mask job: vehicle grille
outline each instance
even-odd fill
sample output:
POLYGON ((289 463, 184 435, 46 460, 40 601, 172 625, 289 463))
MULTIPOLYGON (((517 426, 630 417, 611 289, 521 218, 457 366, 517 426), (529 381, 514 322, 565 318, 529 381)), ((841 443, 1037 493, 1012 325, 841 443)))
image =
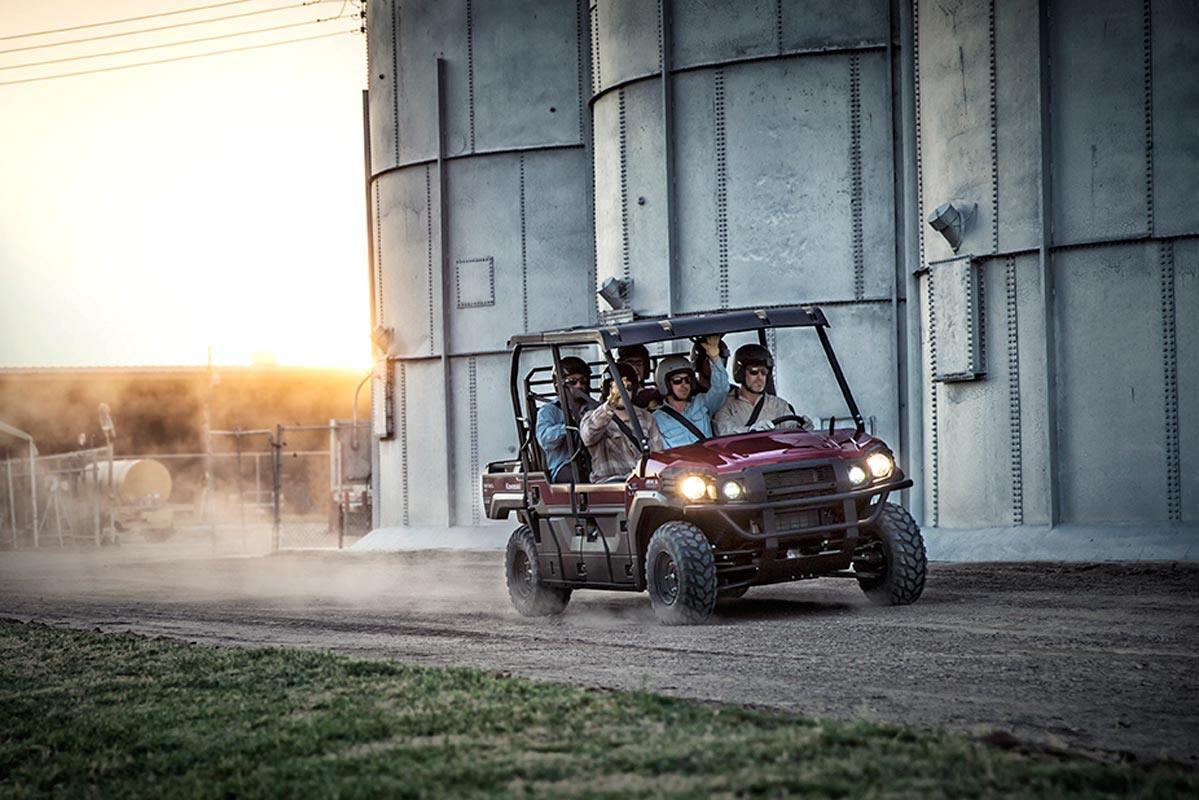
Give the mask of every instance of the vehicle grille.
POLYGON ((837 524, 844 521, 844 515, 839 508, 815 508, 791 512, 780 513, 775 516, 775 530, 778 535, 783 536, 802 532, 807 529, 825 525, 837 524))
POLYGON ((783 497, 826 494, 834 493, 836 489, 834 472, 831 465, 816 466, 767 472, 763 474, 767 499, 775 499, 783 497))

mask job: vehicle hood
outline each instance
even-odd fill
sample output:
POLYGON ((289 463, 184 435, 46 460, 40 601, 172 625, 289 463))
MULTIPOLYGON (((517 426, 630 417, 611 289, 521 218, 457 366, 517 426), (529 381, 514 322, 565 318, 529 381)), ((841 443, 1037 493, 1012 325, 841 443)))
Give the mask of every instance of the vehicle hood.
POLYGON ((847 459, 861 457, 877 447, 884 446, 880 439, 864 434, 856 434, 852 429, 839 429, 831 436, 826 432, 807 432, 794 430, 751 433, 712 439, 651 454, 649 461, 660 469, 681 462, 707 465, 722 473, 783 462, 792 462, 804 460, 847 459))

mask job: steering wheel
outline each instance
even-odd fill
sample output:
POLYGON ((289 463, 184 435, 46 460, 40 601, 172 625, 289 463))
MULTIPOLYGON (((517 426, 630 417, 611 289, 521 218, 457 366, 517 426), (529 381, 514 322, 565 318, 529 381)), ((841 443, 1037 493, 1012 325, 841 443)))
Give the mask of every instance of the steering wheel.
POLYGON ((791 421, 796 422, 802 430, 812 423, 807 418, 801 415, 791 414, 785 414, 771 420, 771 423, 776 426, 781 423, 791 421))

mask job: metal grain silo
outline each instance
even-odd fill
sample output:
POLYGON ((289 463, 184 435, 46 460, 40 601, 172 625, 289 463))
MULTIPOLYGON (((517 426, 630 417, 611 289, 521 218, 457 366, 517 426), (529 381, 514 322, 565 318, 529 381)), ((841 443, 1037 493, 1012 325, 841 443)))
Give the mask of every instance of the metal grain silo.
POLYGON ((1194 201, 1199 179, 1199 79, 1199 8, 1193 0, 962 0, 946 3, 915 0, 915 97, 918 206, 926 217, 946 203, 974 214, 965 224, 958 249, 927 225, 919 225, 926 523, 954 528, 1071 523, 1140 523, 1142 528, 1199 519, 1199 207, 1194 201))
MULTIPOLYGON (((832 336, 860 403, 879 431, 907 456, 906 432, 902 430, 905 299, 897 200, 904 194, 896 183, 897 71, 893 34, 899 24, 888 0, 764 0, 737 2, 710 0, 592 0, 591 18, 597 272, 600 280, 612 276, 631 281, 631 309, 646 314, 805 302, 822 304, 834 327, 832 336)), ((781 357, 778 391, 804 413, 824 417, 846 413, 831 376, 805 373, 805 366, 822 363, 815 337, 781 331, 774 345, 781 357)))
POLYGON ((586 6, 571 0, 372 0, 368 5, 370 184, 377 329, 393 328, 386 370, 378 369, 375 424, 379 436, 375 526, 469 524, 479 522, 477 475, 485 461, 514 452, 504 345, 510 334, 591 320, 595 310, 586 111, 586 6))

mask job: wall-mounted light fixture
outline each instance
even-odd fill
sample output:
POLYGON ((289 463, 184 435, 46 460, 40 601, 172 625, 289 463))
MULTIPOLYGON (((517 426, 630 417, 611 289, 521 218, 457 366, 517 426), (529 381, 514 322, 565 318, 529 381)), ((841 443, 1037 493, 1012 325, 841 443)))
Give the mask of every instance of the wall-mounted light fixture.
POLYGON ((624 309, 627 305, 631 280, 628 281, 609 276, 603 283, 597 293, 614 311, 624 309))
POLYGON ((977 208, 977 203, 967 203, 963 201, 943 203, 932 212, 927 219, 928 224, 943 236, 956 255, 961 244, 963 235, 977 208))

